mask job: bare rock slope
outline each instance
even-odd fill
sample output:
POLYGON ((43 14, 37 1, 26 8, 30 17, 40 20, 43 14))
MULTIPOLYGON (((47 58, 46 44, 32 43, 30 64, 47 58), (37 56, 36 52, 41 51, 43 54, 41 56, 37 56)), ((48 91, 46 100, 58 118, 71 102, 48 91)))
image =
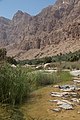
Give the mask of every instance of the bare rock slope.
POLYGON ((19 10, 13 17, 13 19, 11 20, 5 19, 7 18, 0 17, 0 47, 6 47, 7 51, 8 51, 8 55, 13 56, 15 56, 16 59, 29 59, 55 55, 61 53, 65 53, 71 51, 73 52, 80 49, 80 0, 57 0, 55 4, 43 9, 38 15, 34 16, 32 16, 19 10))

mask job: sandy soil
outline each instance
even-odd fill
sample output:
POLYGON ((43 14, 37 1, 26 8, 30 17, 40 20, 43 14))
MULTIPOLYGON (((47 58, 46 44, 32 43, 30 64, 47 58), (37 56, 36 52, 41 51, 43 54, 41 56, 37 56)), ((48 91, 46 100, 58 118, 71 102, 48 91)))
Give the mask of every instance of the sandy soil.
POLYGON ((50 96, 50 92, 54 91, 55 92, 60 90, 57 88, 52 87, 54 86, 47 86, 49 87, 42 88, 32 93, 30 100, 26 103, 26 101, 24 105, 22 105, 21 110, 23 112, 26 119, 27 120, 27 116, 31 116, 32 118, 36 118, 33 120, 79 120, 80 116, 80 114, 77 112, 80 111, 80 105, 74 107, 74 110, 63 110, 59 112, 56 112, 49 110, 54 108, 56 107, 55 105, 57 104, 49 102, 49 100, 60 99, 58 98, 52 97, 50 96))

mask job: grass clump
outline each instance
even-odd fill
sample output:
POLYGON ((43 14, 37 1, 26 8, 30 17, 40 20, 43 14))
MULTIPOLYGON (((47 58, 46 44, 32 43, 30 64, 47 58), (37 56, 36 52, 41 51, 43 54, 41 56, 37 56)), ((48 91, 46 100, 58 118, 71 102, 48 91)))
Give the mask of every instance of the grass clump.
POLYGON ((39 72, 38 71, 35 75, 36 86, 42 86, 54 84, 58 81, 57 80, 56 78, 57 78, 55 74, 53 73, 39 72))
POLYGON ((44 71, 34 71, 36 72, 29 73, 28 78, 30 82, 32 85, 32 87, 33 85, 35 89, 40 86, 44 86, 54 84, 58 82, 59 82, 57 78, 57 74, 55 73, 48 73, 44 71))
POLYGON ((59 78, 61 82, 71 81, 72 79, 72 77, 68 71, 62 71, 57 74, 58 80, 59 78))
POLYGON ((71 81, 72 79, 72 77, 69 72, 65 71, 67 72, 64 71, 54 72, 51 73, 43 71, 34 71, 36 72, 29 73, 28 78, 30 82, 30 85, 31 83, 33 88, 33 85, 35 89, 40 86, 44 86, 54 84, 58 83, 57 84, 61 82, 71 81))
POLYGON ((27 82, 27 77, 26 72, 21 69, 20 67, 14 68, 13 69, 10 65, 6 64, 8 65, 3 65, 0 69, 0 100, 2 103, 7 102, 12 104, 13 105, 17 104, 15 103, 20 103, 22 102, 24 98, 28 96, 30 90, 28 80, 27 82))

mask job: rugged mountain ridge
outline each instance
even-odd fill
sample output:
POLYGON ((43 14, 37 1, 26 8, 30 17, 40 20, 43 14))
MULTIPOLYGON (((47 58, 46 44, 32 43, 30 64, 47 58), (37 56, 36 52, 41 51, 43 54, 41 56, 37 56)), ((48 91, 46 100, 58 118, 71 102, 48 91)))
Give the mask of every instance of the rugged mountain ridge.
POLYGON ((8 55, 15 56, 17 60, 18 59, 28 59, 35 58, 39 57, 50 56, 61 53, 72 51, 72 52, 77 50, 80 49, 80 0, 57 0, 55 4, 43 9, 38 15, 34 16, 32 16, 19 10, 13 17, 12 20, 9 20, 5 18, 1 17, 0 18, 0 47, 6 47, 6 48, 8 51, 8 55))

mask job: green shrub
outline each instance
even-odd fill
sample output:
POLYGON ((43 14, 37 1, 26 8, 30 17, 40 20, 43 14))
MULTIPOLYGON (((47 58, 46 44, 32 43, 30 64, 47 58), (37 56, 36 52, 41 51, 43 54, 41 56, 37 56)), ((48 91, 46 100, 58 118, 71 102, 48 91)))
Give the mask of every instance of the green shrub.
POLYGON ((35 75, 36 81, 36 85, 38 86, 42 86, 52 84, 53 82, 52 76, 49 74, 41 72, 37 72, 35 75))
POLYGON ((30 73, 30 75, 28 77, 29 80, 33 82, 31 82, 33 87, 33 85, 37 87, 39 86, 43 86, 57 83, 57 80, 59 82, 55 73, 48 73, 44 71, 36 71, 32 73, 30 73))

